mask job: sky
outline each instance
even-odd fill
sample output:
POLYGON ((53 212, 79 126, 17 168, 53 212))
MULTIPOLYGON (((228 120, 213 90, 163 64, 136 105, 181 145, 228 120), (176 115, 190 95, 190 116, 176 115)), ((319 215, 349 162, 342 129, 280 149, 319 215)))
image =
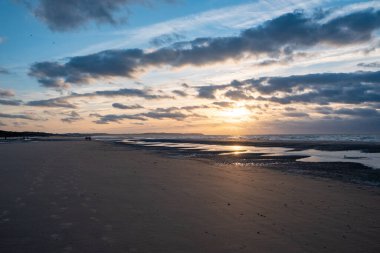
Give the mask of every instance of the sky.
POLYGON ((288 0, 273 1, 261 0, 92 0, 1 0, 0 5, 0 129, 12 131, 39 131, 57 133, 130 133, 163 132, 241 135, 254 134, 380 134, 380 1, 288 0))

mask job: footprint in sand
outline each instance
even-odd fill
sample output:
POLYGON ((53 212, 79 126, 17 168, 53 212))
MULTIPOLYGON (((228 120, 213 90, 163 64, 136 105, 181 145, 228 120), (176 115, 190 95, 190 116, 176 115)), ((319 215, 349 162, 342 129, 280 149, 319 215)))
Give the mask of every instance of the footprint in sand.
POLYGON ((61 223, 60 226, 62 229, 68 229, 72 227, 73 225, 73 223, 69 222, 64 222, 66 223, 61 223))
POLYGON ((56 219, 60 219, 61 217, 59 215, 53 214, 49 216, 51 217, 49 218, 56 219))
POLYGON ((73 251, 73 247, 72 246, 68 246, 63 249, 63 253, 73 252, 71 251, 73 251))
POLYGON ((99 219, 98 219, 94 217, 90 217, 91 220, 95 222, 99 222, 99 219))
POLYGON ((0 212, 0 218, 7 216, 10 212, 8 210, 4 210, 0 212))
POLYGON ((10 221, 10 218, 4 218, 6 219, 2 219, 0 223, 6 223, 10 221))
POLYGON ((104 236, 100 239, 103 241, 108 244, 113 244, 114 243, 114 239, 104 236))
POLYGON ((61 240, 61 236, 58 234, 51 234, 50 237, 54 240, 61 240))
POLYGON ((34 195, 36 193, 34 191, 30 191, 26 194, 29 196, 34 195))

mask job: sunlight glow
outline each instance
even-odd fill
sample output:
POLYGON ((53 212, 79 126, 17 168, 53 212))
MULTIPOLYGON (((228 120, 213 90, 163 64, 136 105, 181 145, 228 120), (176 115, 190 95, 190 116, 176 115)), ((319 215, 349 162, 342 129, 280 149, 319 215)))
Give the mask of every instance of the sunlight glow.
POLYGON ((223 117, 226 122, 243 122, 249 120, 250 116, 250 111, 246 108, 242 106, 241 107, 239 106, 240 107, 229 108, 225 110, 221 111, 220 115, 223 117))
POLYGON ((232 153, 232 154, 237 155, 244 153, 247 151, 246 148, 246 147, 235 145, 230 147, 233 152, 232 153))

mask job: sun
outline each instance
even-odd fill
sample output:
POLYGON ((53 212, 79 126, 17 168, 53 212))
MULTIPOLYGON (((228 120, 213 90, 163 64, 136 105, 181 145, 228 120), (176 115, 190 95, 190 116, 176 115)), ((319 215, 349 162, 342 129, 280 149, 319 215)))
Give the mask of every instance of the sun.
POLYGON ((250 115, 250 111, 245 107, 244 106, 240 106, 238 107, 228 108, 224 110, 220 113, 222 117, 223 117, 225 121, 234 122, 240 122, 248 120, 250 115))

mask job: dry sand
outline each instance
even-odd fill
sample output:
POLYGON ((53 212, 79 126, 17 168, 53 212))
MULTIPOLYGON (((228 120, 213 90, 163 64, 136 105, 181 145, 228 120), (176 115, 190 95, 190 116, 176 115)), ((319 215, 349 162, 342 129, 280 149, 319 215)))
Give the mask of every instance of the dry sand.
POLYGON ((293 252, 380 252, 380 188, 365 187, 326 179, 314 178, 260 168, 216 164, 211 162, 170 157, 105 143, 80 141, 12 143, 0 145, 0 252, 81 252, 293 252))

